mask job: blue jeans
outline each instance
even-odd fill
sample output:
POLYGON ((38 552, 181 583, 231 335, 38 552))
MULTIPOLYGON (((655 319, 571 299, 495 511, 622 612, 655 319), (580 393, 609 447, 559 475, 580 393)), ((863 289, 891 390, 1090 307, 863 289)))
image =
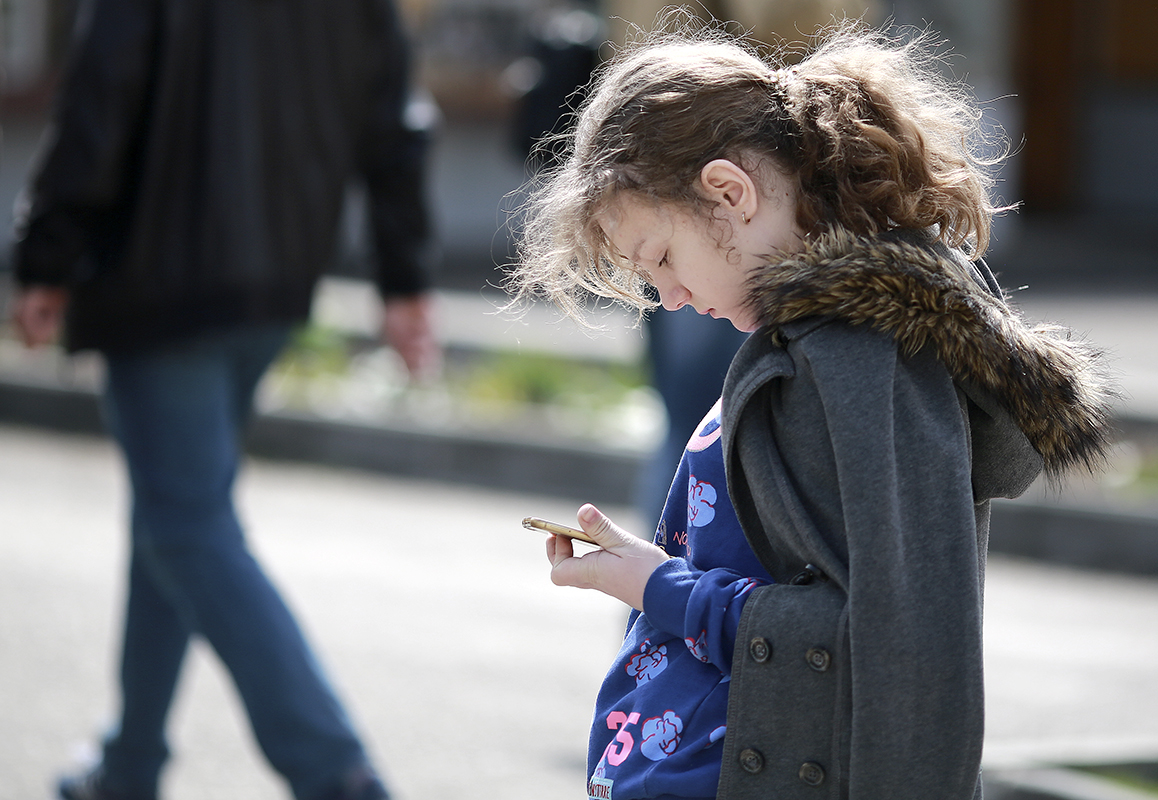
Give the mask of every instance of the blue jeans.
POLYGON ((362 746, 288 608, 247 547, 231 496, 241 454, 241 437, 257 383, 287 339, 287 328, 274 326, 208 334, 154 350, 107 356, 106 408, 110 430, 125 454, 132 489, 130 573, 120 678, 123 704, 120 725, 105 742, 104 767, 108 784, 147 794, 155 791, 161 767, 168 756, 164 727, 190 637, 197 633, 211 645, 233 678, 260 747, 274 768, 287 779, 296 798, 311 796, 367 762, 362 746))

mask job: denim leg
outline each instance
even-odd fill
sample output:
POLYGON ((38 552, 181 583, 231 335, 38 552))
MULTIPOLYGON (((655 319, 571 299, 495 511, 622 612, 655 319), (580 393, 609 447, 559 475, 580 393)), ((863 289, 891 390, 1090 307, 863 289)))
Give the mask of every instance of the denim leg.
POLYGON ((288 780, 296 796, 308 796, 366 758, 358 738, 288 608, 247 547, 231 496, 240 457, 240 439, 256 384, 286 338, 284 330, 259 329, 216 334, 151 352, 109 355, 106 397, 110 426, 125 455, 132 488, 132 560, 122 668, 124 701, 120 730, 106 743, 106 767, 111 781, 133 787, 154 786, 165 755, 164 723, 190 632, 199 634, 209 642, 233 678, 257 740, 270 763, 288 780))
POLYGON ((120 681, 122 696, 121 724, 105 743, 103 763, 109 787, 132 795, 155 796, 159 772, 170 754, 163 730, 189 640, 189 629, 166 597, 159 592, 141 558, 134 552, 130 557, 128 595, 123 636, 120 681))

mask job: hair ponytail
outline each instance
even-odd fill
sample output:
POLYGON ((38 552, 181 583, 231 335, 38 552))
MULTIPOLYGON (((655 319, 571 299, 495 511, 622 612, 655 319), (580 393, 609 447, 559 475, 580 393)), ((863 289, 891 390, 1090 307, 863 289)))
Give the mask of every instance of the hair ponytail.
POLYGON ((988 246, 991 216, 997 211, 989 196, 994 181, 987 171, 998 159, 984 157, 979 111, 963 87, 944 78, 938 70, 940 59, 929 47, 927 33, 905 42, 894 40, 850 22, 829 32, 816 51, 792 70, 793 79, 789 83, 789 108, 799 130, 798 147, 786 165, 798 181, 799 220, 806 231, 822 230, 836 223, 859 234, 872 234, 895 227, 924 228, 937 225, 941 238, 953 246, 967 245, 979 257, 988 246))

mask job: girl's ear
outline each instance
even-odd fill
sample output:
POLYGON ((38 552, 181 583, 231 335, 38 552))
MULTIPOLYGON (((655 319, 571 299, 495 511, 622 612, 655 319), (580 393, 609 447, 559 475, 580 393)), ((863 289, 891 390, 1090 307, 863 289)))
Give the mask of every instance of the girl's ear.
POLYGON ((717 202, 725 213, 741 216, 744 220, 752 219, 756 212, 759 198, 755 183, 748 173, 732 161, 727 159, 715 159, 704 166, 700 172, 701 189, 706 197, 717 202))

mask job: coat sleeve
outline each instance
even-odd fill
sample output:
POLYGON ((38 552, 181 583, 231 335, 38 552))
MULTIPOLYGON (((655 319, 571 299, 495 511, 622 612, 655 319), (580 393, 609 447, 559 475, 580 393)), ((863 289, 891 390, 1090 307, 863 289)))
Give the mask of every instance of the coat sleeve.
POLYGON ((115 214, 124 194, 131 171, 126 167, 145 108, 155 44, 158 4, 144 0, 87 0, 79 10, 74 39, 53 115, 34 174, 17 213, 15 267, 19 283, 57 285, 69 282, 76 274, 104 215, 115 214))
POLYGON ((887 336, 833 322, 788 345, 796 373, 755 394, 747 431, 737 431, 741 501, 759 509, 760 533, 791 569, 811 562, 829 577, 808 585, 776 584, 758 589, 747 604, 738 635, 720 798, 822 797, 969 800, 977 790, 983 730, 980 555, 973 507, 966 422, 952 382, 940 364, 925 352, 904 359, 887 336), (763 414, 762 432, 751 421, 763 414))
POLYGON ((415 100, 411 85, 409 44, 393 3, 382 0, 376 0, 378 34, 371 58, 372 79, 368 84, 366 123, 359 149, 360 170, 367 187, 369 222, 376 255, 375 283, 383 296, 415 294, 428 288, 431 256, 431 229, 425 182, 430 133, 436 111, 431 100, 425 104, 415 100))

